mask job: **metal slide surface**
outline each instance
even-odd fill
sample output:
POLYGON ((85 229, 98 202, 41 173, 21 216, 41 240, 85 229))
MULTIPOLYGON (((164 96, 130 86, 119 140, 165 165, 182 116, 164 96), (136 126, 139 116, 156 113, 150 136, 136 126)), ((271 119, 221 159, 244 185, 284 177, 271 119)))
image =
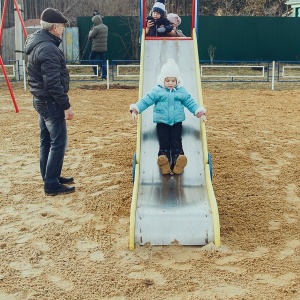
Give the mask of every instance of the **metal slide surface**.
MULTIPOLYGON (((135 243, 142 245, 149 243, 153 245, 167 245, 171 244, 190 245, 204 245, 214 240, 213 220, 207 188, 204 167, 205 169, 202 140, 200 132, 201 121, 186 110, 186 119, 183 123, 183 146, 188 162, 182 175, 161 175, 159 168, 156 164, 159 147, 156 132, 156 126, 153 122, 153 106, 142 113, 141 132, 140 164, 134 234, 135 243)), ((142 97, 155 85, 162 66, 169 58, 173 58, 179 66, 183 84, 197 102, 200 96, 197 87, 202 82, 197 82, 196 67, 199 61, 195 61, 193 40, 145 40, 144 49, 144 59, 142 71, 143 85, 142 97)))

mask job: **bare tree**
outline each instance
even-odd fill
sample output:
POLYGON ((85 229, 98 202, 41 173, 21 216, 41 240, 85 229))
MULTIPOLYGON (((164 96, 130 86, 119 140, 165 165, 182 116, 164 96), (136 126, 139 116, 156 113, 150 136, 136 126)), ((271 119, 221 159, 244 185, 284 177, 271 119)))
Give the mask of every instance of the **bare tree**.
POLYGON ((132 18, 122 17, 121 20, 121 25, 129 29, 125 35, 121 35, 117 33, 115 35, 120 38, 121 41, 123 45, 127 56, 132 60, 137 60, 139 57, 139 33, 140 35, 139 29, 139 25, 138 20, 136 20, 132 18), (131 42, 125 42, 129 40, 131 42))
POLYGON ((243 13, 244 15, 253 16, 264 15, 264 9, 266 1, 264 0, 247 0, 247 2, 245 8, 243 9, 243 13))
MULTIPOLYGON (((82 1, 76 0, 23 0, 24 6, 24 19, 38 19, 45 8, 50 7, 56 8, 65 13, 71 23, 71 26, 76 26, 77 16, 92 16, 94 10, 99 10, 102 15, 107 16, 139 16, 139 1, 125 0, 86 0, 82 1)), ((263 16, 282 16, 284 12, 286 0, 200 0, 200 15, 217 15, 232 16, 236 15, 263 16)), ((192 1, 188 0, 166 0, 166 10, 181 15, 191 15, 192 11, 192 1)), ((5 27, 12 27, 14 24, 14 1, 8 1, 7 14, 5 17, 5 27)), ((147 13, 151 10, 156 0, 147 0, 147 13)), ((0 4, 3 4, 3 0, 0 0, 0 4)))
POLYGON ((277 7, 277 15, 281 16, 284 15, 285 2, 287 1, 284 0, 278 0, 276 1, 277 7))
POLYGON ((166 4, 166 8, 167 12, 176 13, 179 15, 191 15, 192 5, 192 1, 182 0, 168 0, 166 4))
POLYGON ((243 10, 242 11, 242 15, 259 16, 282 16, 284 15, 284 11, 285 5, 286 0, 247 0, 247 1, 243 10))

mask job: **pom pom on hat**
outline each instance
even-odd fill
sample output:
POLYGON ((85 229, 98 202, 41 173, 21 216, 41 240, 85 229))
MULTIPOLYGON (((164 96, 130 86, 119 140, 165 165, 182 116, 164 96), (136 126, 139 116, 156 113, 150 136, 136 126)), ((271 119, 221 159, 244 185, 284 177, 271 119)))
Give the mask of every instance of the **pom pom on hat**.
POLYGON ((41 15, 41 20, 50 23, 62 23, 64 24, 69 22, 67 18, 57 9, 52 8, 48 8, 44 10, 41 15))
POLYGON ((166 63, 162 66, 160 74, 158 79, 158 83, 164 86, 164 82, 165 78, 169 77, 173 77, 176 78, 177 82, 177 86, 181 81, 180 72, 179 68, 174 59, 170 58, 169 58, 166 63))
POLYGON ((168 15, 167 13, 167 19, 172 23, 176 25, 176 27, 180 25, 181 23, 181 19, 178 15, 173 13, 169 13, 168 15))
POLYGON ((152 12, 159 12, 161 16, 161 18, 164 17, 165 13, 165 0, 156 0, 156 1, 152 9, 152 12))

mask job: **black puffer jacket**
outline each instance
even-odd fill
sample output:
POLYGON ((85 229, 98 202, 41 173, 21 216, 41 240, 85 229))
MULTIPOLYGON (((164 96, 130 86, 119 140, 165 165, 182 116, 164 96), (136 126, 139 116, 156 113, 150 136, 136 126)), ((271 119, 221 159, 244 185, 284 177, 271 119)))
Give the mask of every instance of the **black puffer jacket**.
POLYGON ((28 71, 28 83, 30 87, 30 91, 36 99, 45 100, 53 99, 62 109, 66 110, 70 107, 69 98, 67 94, 69 90, 69 84, 70 80, 69 73, 66 67, 66 61, 63 52, 58 48, 62 40, 53 35, 45 29, 42 29, 30 35, 29 35, 25 43, 25 52, 28 56, 28 61, 27 65, 28 71))

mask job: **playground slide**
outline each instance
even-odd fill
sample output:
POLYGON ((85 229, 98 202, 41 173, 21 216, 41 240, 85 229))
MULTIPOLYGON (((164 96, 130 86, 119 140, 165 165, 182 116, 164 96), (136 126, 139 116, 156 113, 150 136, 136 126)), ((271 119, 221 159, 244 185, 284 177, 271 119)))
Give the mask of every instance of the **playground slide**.
MULTIPOLYGON (((220 241, 219 216, 216 202, 211 182, 211 175, 212 167, 208 158, 205 124, 186 110, 186 119, 183 123, 183 146, 188 162, 182 175, 161 175, 157 162, 158 144, 155 125, 153 121, 153 107, 150 107, 139 116, 137 147, 133 170, 134 182, 130 221, 130 235, 129 248, 133 250, 136 243, 143 245, 147 243, 154 245, 167 245, 171 244, 190 245, 205 245, 212 241, 219 247, 220 241)), ((140 97, 144 96, 156 83, 161 67, 169 58, 173 58, 179 66, 184 85, 191 95, 202 104, 202 95, 196 38, 192 39, 156 40, 146 40, 142 38, 140 97)))

